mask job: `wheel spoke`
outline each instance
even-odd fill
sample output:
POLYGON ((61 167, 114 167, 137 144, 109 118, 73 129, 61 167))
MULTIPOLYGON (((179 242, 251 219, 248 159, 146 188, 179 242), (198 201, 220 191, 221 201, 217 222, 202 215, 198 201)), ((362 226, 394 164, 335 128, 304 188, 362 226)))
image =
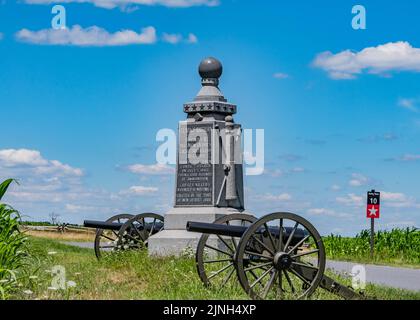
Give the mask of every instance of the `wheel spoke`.
POLYGON ((305 242, 310 236, 311 235, 308 235, 306 236, 296 244, 293 248, 288 251, 288 254, 292 253, 295 250, 305 242))
MULTIPOLYGON (((232 245, 233 243, 234 251, 233 251, 234 253, 237 249, 237 245, 236 241, 234 237, 231 237, 232 245)), ((225 222, 227 223, 225 224, 230 225, 229 220, 225 222)), ((241 220, 241 224, 244 223, 244 220, 241 220)))
POLYGON ((318 249, 313 250, 304 252, 291 256, 291 258, 295 258, 300 257, 307 255, 308 255, 319 252, 320 250, 318 249))
POLYGON ((250 271, 255 269, 264 268, 262 267, 270 265, 273 263, 271 262, 266 262, 268 263, 258 264, 260 265, 255 265, 251 267, 245 268, 244 271, 250 271))
POLYGON ((277 270, 274 270, 274 271, 271 276, 264 289, 263 293, 262 298, 265 299, 268 293, 272 286, 277 274, 277 270))
POLYGON ((223 243, 233 254, 235 252, 228 244, 220 235, 216 235, 223 243))
POLYGON ((295 270, 292 268, 289 269, 291 273, 292 273, 296 276, 302 281, 306 284, 310 286, 311 284, 311 282, 309 281, 301 275, 295 270))
POLYGON ((231 237, 231 241, 232 241, 235 252, 237 249, 237 245, 236 241, 234 237, 231 237))
POLYGON ((274 269, 274 267, 271 267, 271 268, 267 270, 259 277, 252 283, 250 287, 252 288, 259 282, 270 272, 271 272, 272 269, 274 269))
POLYGON ((229 272, 227 276, 223 281, 223 282, 221 286, 224 287, 228 282, 235 270, 235 268, 232 268, 230 272, 229 272))
POLYGON ((230 263, 224 267, 211 275, 208 278, 209 281, 211 279, 222 272, 226 270, 230 267, 233 266, 233 263, 230 263))
POLYGON ((245 250, 244 253, 255 256, 257 256, 270 260, 272 259, 272 256, 267 256, 260 253, 255 252, 247 250, 245 250))
POLYGON ((285 269, 284 272, 283 270, 286 279, 288 283, 290 288, 291 288, 292 293, 295 293, 295 289, 289 275, 285 269))
POLYGON ((109 248, 113 248, 116 246, 114 245, 105 245, 103 246, 99 246, 99 248, 106 248, 104 249, 109 248))
POLYGON ((151 229, 149 233, 149 238, 151 234, 152 236, 153 234, 153 233, 156 221, 156 218, 154 218, 151 229))
POLYGON ((274 252, 276 247, 276 246, 270 230, 269 229, 266 223, 264 223, 264 226, 267 232, 271 243, 273 247, 274 252))
POLYGON ((229 256, 232 257, 232 254, 231 254, 220 249, 214 247, 207 244, 205 244, 205 248, 206 247, 208 248, 216 251, 229 256))
POLYGON ((316 270, 320 270, 318 268, 312 265, 307 264, 293 261, 292 264, 295 265, 303 267, 305 267, 316 270))
POLYGON ((255 235, 254 233, 252 236, 252 238, 255 240, 261 245, 268 251, 270 252, 270 254, 274 256, 274 254, 273 250, 272 250, 262 241, 258 239, 255 235))
POLYGON ((296 231, 299 224, 300 223, 296 222, 294 227, 288 238, 288 239, 285 245, 285 249, 286 251, 291 242, 293 238, 295 231, 296 231))
POLYGON ((136 232, 140 237, 142 241, 145 241, 143 236, 136 226, 135 226, 134 222, 132 225, 134 228, 136 232))
POLYGON ((115 238, 112 238, 107 236, 103 234, 101 234, 101 237, 103 237, 111 241, 115 241, 115 238))
POLYGON ((283 294, 282 281, 282 271, 281 269, 278 273, 278 286, 280 297, 281 300, 283 294))
MULTIPOLYGON (((281 217, 279 224, 279 242, 278 251, 282 252, 283 240, 283 220, 281 217)), ((280 273, 280 278, 281 276, 281 271, 280 273)))
POLYGON ((230 258, 226 258, 228 259, 213 260, 202 261, 204 262, 202 263, 214 263, 221 262, 232 261, 232 259, 230 258))

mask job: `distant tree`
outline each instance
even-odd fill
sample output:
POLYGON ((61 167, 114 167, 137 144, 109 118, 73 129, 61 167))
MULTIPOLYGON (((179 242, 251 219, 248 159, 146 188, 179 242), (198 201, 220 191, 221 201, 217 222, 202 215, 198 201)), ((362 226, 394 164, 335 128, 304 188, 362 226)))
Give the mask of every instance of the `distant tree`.
POLYGON ((50 218, 51 224, 55 225, 59 223, 59 219, 60 215, 55 213, 56 212, 52 212, 52 214, 51 212, 49 216, 50 218))

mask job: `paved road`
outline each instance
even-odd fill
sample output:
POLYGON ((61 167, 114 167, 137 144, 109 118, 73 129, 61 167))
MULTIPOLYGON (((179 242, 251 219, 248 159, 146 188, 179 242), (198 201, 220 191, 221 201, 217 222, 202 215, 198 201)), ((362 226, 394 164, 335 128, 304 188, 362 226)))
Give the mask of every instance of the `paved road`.
MULTIPOLYGON (((328 260, 327 263, 327 268, 331 269, 345 276, 351 275, 353 266, 358 265, 364 265, 366 272, 366 281, 374 284, 378 284, 390 287, 398 288, 416 291, 420 291, 420 269, 415 269, 395 267, 372 265, 366 265, 354 263, 328 260)), ((62 242, 65 244, 86 248, 93 248, 93 242, 62 242)))
POLYGON ((77 242, 73 241, 69 242, 67 241, 65 242, 61 242, 64 244, 78 247, 83 248, 88 248, 93 249, 94 247, 94 246, 93 242, 77 242))
POLYGON ((398 288, 416 291, 420 291, 420 269, 415 269, 395 267, 374 265, 359 264, 355 263, 336 261, 327 261, 327 268, 333 269, 335 271, 345 275, 351 274, 353 266, 358 265, 364 266, 366 273, 366 281, 374 284, 378 284, 390 287, 398 288))

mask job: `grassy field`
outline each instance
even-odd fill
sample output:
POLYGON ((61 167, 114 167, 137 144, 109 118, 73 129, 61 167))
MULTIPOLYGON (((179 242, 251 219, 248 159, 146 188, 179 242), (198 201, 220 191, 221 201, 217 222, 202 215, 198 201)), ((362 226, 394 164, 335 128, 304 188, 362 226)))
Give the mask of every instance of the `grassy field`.
MULTIPOLYGON (((238 284, 220 291, 204 288, 197 275, 193 258, 189 257, 177 258, 149 258, 146 251, 117 253, 98 262, 91 249, 85 249, 64 245, 55 240, 31 237, 26 245, 33 258, 27 268, 27 274, 20 277, 9 298, 14 299, 248 299, 238 284), (57 285, 56 279, 50 272, 57 269, 65 272, 67 288, 58 290, 51 288, 57 285)), ((366 298, 389 299, 420 299, 420 294, 407 291, 368 285, 365 292, 366 298)), ((319 288, 311 299, 338 299, 337 297, 319 288)), ((341 282, 350 285, 349 280, 334 277, 341 282)))
POLYGON ((91 230, 84 229, 75 231, 76 230, 65 231, 67 232, 62 233, 55 231, 43 231, 27 229, 22 228, 25 235, 34 237, 39 238, 43 238, 63 241, 84 242, 93 242, 95 237, 95 231, 91 230))

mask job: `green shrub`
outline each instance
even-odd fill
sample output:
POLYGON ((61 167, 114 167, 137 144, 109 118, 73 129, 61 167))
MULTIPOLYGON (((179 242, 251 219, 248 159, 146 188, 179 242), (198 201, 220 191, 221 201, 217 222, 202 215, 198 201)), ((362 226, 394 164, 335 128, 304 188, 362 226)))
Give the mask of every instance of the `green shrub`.
MULTIPOLYGON (((20 216, 18 212, 10 206, 0 202, 0 294, 2 299, 6 298, 9 291, 12 290, 16 282, 16 276, 20 270, 24 265, 24 261, 26 256, 25 249, 25 245, 26 237, 19 231, 20 220, 20 216)), ((0 184, 0 201, 10 185, 13 181, 13 179, 9 179, 0 184)))

